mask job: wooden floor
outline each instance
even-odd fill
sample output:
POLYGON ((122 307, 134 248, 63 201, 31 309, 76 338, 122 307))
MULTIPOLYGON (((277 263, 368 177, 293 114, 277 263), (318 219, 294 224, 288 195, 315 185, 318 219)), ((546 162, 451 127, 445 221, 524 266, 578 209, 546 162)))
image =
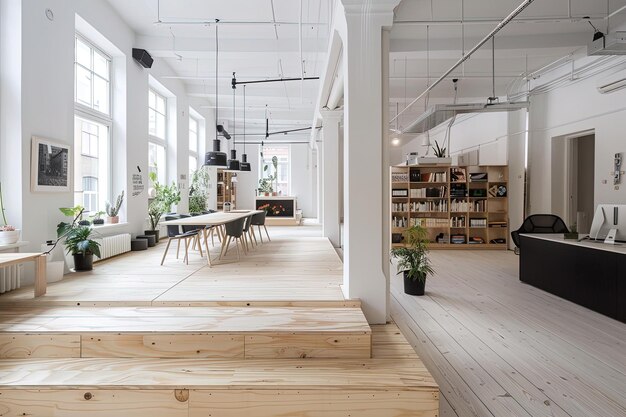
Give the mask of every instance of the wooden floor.
POLYGON ((626 417, 626 325, 522 283, 518 279, 518 258, 510 252, 460 251, 431 251, 437 275, 428 279, 426 297, 414 297, 403 294, 401 279, 392 279, 392 316, 440 385, 441 395, 440 416, 537 416, 626 417))
MULTIPOLYGON (((64 306, 79 305, 102 306, 111 305, 126 306, 184 306, 241 305, 243 300, 253 306, 289 305, 300 306, 324 306, 355 305, 345 300, 340 287, 342 281, 342 264, 328 239, 319 237, 320 228, 313 226, 296 227, 268 227, 272 243, 259 245, 238 262, 234 245, 224 260, 210 268, 206 263, 206 259, 200 257, 198 252, 192 251, 188 266, 176 258, 175 247, 171 248, 164 265, 159 265, 165 246, 164 242, 146 251, 134 252, 96 263, 93 271, 71 274, 60 282, 49 284, 46 295, 33 301, 32 288, 25 288, 0 295, 0 305, 64 306)), ((220 249, 217 244, 212 251, 212 257, 217 257, 220 249)))

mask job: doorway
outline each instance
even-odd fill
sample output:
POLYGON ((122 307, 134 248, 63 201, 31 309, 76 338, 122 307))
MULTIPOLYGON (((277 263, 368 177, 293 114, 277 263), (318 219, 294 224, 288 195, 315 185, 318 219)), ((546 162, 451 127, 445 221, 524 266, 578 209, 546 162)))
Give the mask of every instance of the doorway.
POLYGON ((592 131, 553 138, 552 149, 552 211, 561 216, 569 227, 575 224, 579 233, 589 233, 595 207, 594 198, 595 154, 595 133, 592 131))

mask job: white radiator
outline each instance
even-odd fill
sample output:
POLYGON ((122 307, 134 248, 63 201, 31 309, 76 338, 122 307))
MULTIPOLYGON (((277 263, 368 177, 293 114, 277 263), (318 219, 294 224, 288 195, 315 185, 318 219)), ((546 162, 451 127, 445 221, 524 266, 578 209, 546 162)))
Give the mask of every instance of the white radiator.
POLYGON ((0 268, 0 294, 6 292, 16 289, 20 288, 21 277, 22 271, 22 264, 0 268))
POLYGON ((95 260, 100 260, 105 259, 130 251, 131 249, 131 235, 127 233, 123 234, 101 237, 103 238, 95 238, 94 240, 100 243, 100 249, 101 257, 95 260))

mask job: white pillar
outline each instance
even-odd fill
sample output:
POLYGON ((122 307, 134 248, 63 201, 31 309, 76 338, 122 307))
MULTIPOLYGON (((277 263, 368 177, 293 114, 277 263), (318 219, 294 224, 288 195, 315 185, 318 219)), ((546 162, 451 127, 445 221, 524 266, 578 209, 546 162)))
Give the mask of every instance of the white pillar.
POLYGON ((340 124, 343 114, 343 110, 322 110, 321 113, 323 120, 322 124, 323 128, 323 188, 324 192, 323 207, 323 236, 328 237, 334 247, 341 247, 340 224, 339 201, 339 146, 340 124))
POLYGON ((388 154, 385 142, 387 127, 383 125, 383 112, 388 110, 388 104, 383 102, 383 60, 390 59, 383 46, 383 28, 392 26, 394 8, 400 0, 379 0, 375 1, 351 0, 341 0, 344 6, 346 21, 346 33, 343 39, 344 85, 344 234, 344 292, 347 297, 361 299, 364 313, 371 324, 385 323, 387 316, 387 292, 389 276, 387 263, 387 238, 384 214, 388 196, 384 195, 387 165, 384 158, 388 154))

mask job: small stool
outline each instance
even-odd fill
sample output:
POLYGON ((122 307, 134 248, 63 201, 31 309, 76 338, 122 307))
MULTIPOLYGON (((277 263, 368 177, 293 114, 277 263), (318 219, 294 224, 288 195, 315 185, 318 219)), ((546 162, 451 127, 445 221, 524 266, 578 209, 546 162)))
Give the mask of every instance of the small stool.
POLYGON ((148 240, 146 239, 132 239, 131 242, 131 251, 136 251, 147 250, 148 246, 148 240))
POLYGON ((154 235, 138 235, 137 234, 136 239, 143 239, 147 240, 148 244, 148 247, 152 247, 156 246, 156 236, 154 235))

